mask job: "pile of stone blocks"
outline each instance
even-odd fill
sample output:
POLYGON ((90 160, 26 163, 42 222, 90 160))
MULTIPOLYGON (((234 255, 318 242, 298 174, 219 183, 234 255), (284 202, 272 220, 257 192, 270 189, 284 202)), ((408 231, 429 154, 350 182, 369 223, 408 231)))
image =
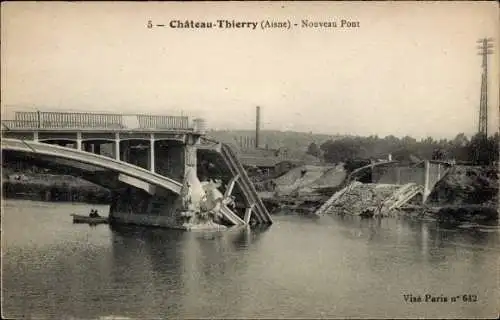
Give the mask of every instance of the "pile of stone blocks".
POLYGON ((395 193, 401 187, 400 185, 384 184, 366 184, 355 182, 350 185, 347 188, 343 193, 325 212, 331 214, 343 214, 360 215, 366 210, 373 210, 376 212, 382 207, 383 203, 395 193))

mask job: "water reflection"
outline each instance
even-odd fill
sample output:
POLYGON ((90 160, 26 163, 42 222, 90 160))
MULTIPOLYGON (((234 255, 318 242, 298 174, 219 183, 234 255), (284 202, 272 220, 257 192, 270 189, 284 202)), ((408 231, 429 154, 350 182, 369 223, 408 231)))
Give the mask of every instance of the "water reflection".
POLYGON ((120 310, 128 309, 128 315, 142 315, 146 317, 159 317, 163 312, 178 313, 179 293, 182 288, 182 282, 183 262, 180 254, 182 241, 186 233, 176 230, 153 229, 129 226, 112 227, 113 274, 112 272, 113 283, 121 293, 121 302, 125 307, 120 310), (137 292, 142 293, 135 299, 137 292))
POLYGON ((362 219, 350 216, 324 216, 318 219, 291 215, 275 217, 275 223, 268 230, 237 228, 222 232, 187 232, 152 228, 73 225, 67 213, 75 207, 57 205, 52 207, 19 205, 10 208, 2 218, 2 270, 4 314, 14 318, 29 317, 58 318, 95 318, 113 315, 134 318, 262 318, 373 317, 378 318, 431 317, 485 317, 492 314, 499 298, 496 282, 500 242, 498 228, 479 226, 447 226, 434 222, 403 219, 362 219), (474 304, 405 304, 402 293, 443 295, 477 294, 481 300, 474 304))
MULTIPOLYGON (((241 292, 234 289, 234 283, 240 275, 245 273, 245 269, 248 264, 244 256, 239 256, 238 251, 245 250, 258 243, 260 237, 265 233, 265 229, 236 228, 222 232, 190 232, 140 227, 114 226, 112 230, 113 271, 110 275, 114 284, 126 283, 128 279, 134 281, 134 286, 128 285, 126 289, 117 287, 122 293, 123 302, 129 300, 138 292, 142 292, 137 304, 143 307, 137 311, 137 306, 133 306, 135 315, 158 317, 170 316, 197 317, 201 314, 220 316, 221 312, 229 315, 234 303, 228 303, 226 312, 217 301, 236 302, 241 292)), ((122 309, 121 314, 131 314, 126 312, 122 309)))

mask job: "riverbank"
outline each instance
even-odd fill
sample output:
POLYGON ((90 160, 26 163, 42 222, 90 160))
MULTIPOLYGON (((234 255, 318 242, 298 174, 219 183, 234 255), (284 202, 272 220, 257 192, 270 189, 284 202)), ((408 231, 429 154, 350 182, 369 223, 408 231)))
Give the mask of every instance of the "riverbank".
POLYGON ((108 204, 110 201, 110 191, 102 187, 85 180, 75 177, 67 175, 59 175, 43 173, 15 172, 4 172, 2 182, 2 197, 6 199, 16 199, 46 201, 57 202, 82 202, 96 204, 108 204))
POLYGON ((499 181, 497 168, 492 166, 468 166, 458 165, 450 169, 445 177, 438 182, 428 197, 427 203, 440 206, 445 205, 461 205, 476 204, 494 205, 498 204, 499 181))
POLYGON ((345 172, 340 168, 322 168, 314 170, 310 174, 302 168, 298 168, 275 180, 275 191, 260 192, 261 197, 268 208, 272 212, 286 212, 301 214, 311 214, 317 212, 333 195, 334 201, 317 214, 339 212, 343 214, 355 215, 408 216, 426 218, 434 218, 441 221, 476 222, 497 221, 499 216, 498 207, 498 171, 496 167, 488 166, 470 166, 456 165, 434 187, 426 202, 422 204, 423 187, 413 184, 401 185, 395 184, 365 183, 357 182, 353 185, 345 186, 345 172), (313 175, 312 179, 306 179, 308 175, 313 175), (317 182, 324 179, 328 183, 317 182))
POLYGON ((442 180, 437 183, 428 198, 425 206, 433 207, 436 215, 440 220, 463 221, 485 221, 498 220, 499 212, 498 204, 499 202, 499 173, 496 167, 492 166, 463 166, 459 165, 452 168, 442 180))

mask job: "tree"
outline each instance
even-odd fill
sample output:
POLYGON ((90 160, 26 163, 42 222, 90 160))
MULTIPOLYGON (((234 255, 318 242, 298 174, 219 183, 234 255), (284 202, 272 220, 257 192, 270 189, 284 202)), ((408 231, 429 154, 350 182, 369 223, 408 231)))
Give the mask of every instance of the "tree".
POLYGON ((468 146, 468 153, 469 159, 476 165, 489 165, 493 160, 492 152, 493 152, 491 143, 486 135, 482 133, 479 133, 473 136, 468 146))
POLYGON ((469 140, 465 134, 463 133, 459 133, 454 139, 450 141, 449 152, 450 150, 450 157, 460 161, 469 161, 468 150, 469 140))
POLYGON ((412 146, 416 144, 417 142, 417 140, 409 136, 406 136, 401 139, 401 143, 406 146, 412 146))
POLYGON ((321 152, 320 148, 317 146, 315 142, 312 142, 308 147, 307 151, 306 153, 313 156, 318 157, 320 156, 321 152))
POLYGON ((490 162, 498 161, 499 159, 499 147, 500 139, 498 131, 495 135, 488 138, 489 146, 488 151, 489 149, 490 158, 490 162))
MULTIPOLYGON (((365 137, 345 137, 334 140, 329 140, 321 144, 320 148, 323 152, 324 161, 332 163, 343 162, 356 159, 381 158, 386 158, 388 154, 392 154, 393 160, 406 161, 415 161, 415 159, 432 159, 436 160, 453 159, 460 161, 470 161, 478 165, 489 165, 498 160, 499 144, 499 135, 498 133, 488 138, 480 135, 476 135, 469 141, 464 133, 460 133, 453 140, 442 139, 436 140, 431 137, 424 138, 418 141, 408 136, 401 139, 391 135, 384 138, 379 138, 375 136, 365 137)), ((308 154, 313 154, 317 146, 311 144, 308 149, 308 154)))
POLYGON ((469 142, 468 138, 467 137, 464 133, 460 133, 452 140, 452 144, 456 146, 462 146, 462 147, 466 146, 469 142))
POLYGON ((392 154, 392 159, 398 161, 409 161, 412 154, 412 152, 410 149, 410 147, 404 146, 394 150, 391 154, 392 154))
POLYGON ((322 144, 320 148, 324 151, 324 157, 325 161, 332 163, 340 162, 344 162, 349 159, 353 159, 358 157, 360 151, 359 149, 359 145, 356 145, 355 141, 351 138, 346 137, 335 141, 329 140, 322 144))
POLYGON ((445 153, 443 149, 439 148, 435 148, 432 155, 432 160, 444 160, 445 158, 445 153))

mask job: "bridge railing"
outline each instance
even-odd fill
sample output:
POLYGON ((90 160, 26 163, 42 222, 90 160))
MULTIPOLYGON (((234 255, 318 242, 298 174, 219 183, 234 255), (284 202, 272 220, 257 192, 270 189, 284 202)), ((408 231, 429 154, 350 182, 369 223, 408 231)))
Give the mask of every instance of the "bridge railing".
POLYGON ((203 119, 196 119, 191 123, 188 116, 145 115, 144 114, 130 115, 103 113, 53 112, 46 112, 38 111, 36 112, 15 112, 15 120, 2 120, 2 129, 83 129, 147 129, 170 130, 186 130, 201 131, 205 130, 203 119))
POLYGON ((11 128, 18 129, 29 129, 38 128, 38 122, 34 121, 11 120, 3 120, 1 121, 2 125, 2 129, 13 129, 11 128))
POLYGON ((167 129, 190 129, 191 127, 189 123, 189 118, 185 116, 166 116, 144 115, 139 115, 137 116, 140 128, 144 128, 167 129))

